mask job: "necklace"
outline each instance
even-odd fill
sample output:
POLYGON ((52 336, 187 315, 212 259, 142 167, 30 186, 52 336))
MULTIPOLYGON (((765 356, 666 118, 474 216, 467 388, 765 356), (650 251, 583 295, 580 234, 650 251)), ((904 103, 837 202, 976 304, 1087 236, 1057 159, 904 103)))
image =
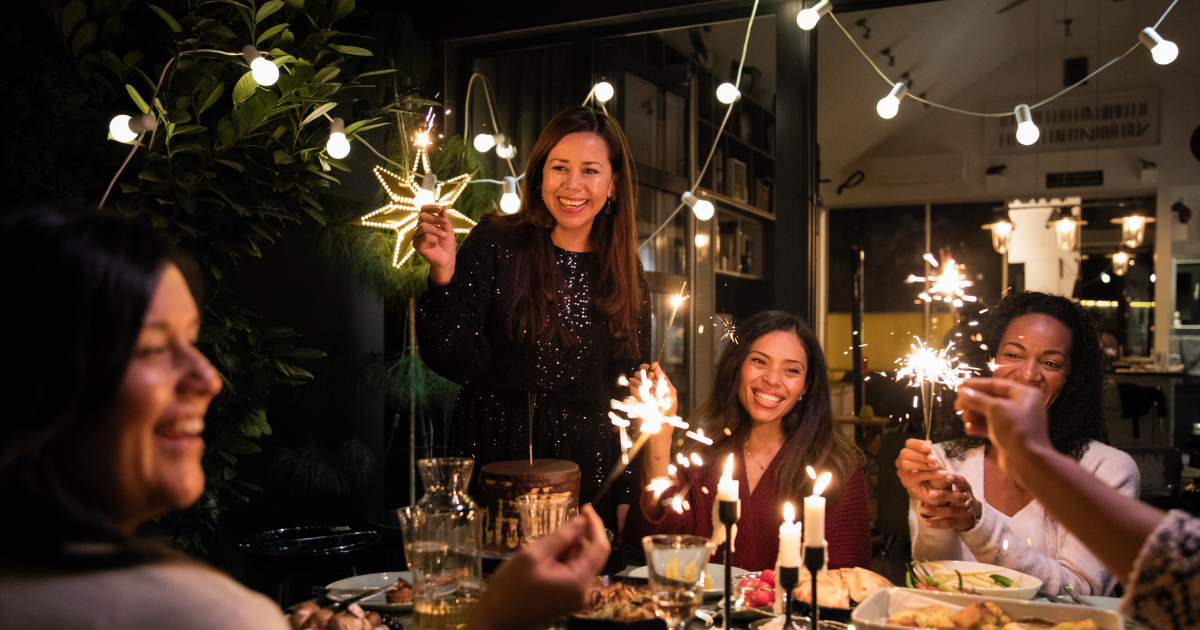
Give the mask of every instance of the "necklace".
POLYGON ((761 463, 754 455, 752 451, 750 451, 748 447, 745 447, 746 454, 749 454, 752 459, 756 464, 760 466, 761 470, 766 470, 768 466, 761 463))

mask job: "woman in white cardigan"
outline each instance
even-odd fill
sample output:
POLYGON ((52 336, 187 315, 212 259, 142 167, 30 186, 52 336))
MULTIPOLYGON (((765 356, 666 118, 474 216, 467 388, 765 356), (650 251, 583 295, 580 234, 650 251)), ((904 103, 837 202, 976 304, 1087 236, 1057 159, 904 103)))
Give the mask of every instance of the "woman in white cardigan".
MULTIPOLYGON (((985 439, 967 437, 962 426, 955 423, 948 440, 936 445, 920 440, 908 440, 896 463, 901 482, 909 490, 913 556, 917 560, 972 560, 1007 567, 1042 579, 1045 591, 1056 593, 1069 584, 1078 594, 1109 595, 1118 581, 1084 545, 1044 510, 1036 498, 1001 469, 996 452, 985 439)), ((980 347, 988 353, 976 365, 987 362, 993 375, 1038 387, 1046 398, 1051 441, 1056 449, 1123 494, 1136 498, 1140 481, 1137 465, 1128 455, 1103 443, 1107 437, 1100 406, 1104 377, 1099 338, 1092 319, 1084 309, 1066 298, 1033 292, 1011 294, 990 311, 982 327, 980 347)))

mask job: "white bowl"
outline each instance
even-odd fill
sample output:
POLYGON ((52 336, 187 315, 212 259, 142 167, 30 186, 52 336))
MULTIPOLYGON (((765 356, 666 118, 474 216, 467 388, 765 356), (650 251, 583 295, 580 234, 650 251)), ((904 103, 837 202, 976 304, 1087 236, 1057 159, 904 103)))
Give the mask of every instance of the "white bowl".
POLYGON ((929 568, 929 572, 933 574, 934 568, 929 565, 936 565, 947 571, 973 572, 986 571, 988 575, 993 574, 998 574, 1010 579, 1016 584, 1012 587, 979 588, 967 589, 967 594, 974 594, 979 596, 1029 600, 1033 598, 1042 586, 1042 581, 1026 574, 999 566, 975 562, 959 561, 939 561, 921 563, 917 566, 929 568))

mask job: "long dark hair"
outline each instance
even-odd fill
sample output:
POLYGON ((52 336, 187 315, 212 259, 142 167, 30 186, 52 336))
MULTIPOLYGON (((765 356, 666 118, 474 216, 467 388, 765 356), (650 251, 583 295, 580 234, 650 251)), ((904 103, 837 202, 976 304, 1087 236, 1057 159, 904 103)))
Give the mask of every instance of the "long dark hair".
POLYGON ((62 476, 62 451, 67 440, 100 421, 119 388, 164 263, 173 257, 169 245, 146 229, 122 219, 97 212, 44 207, 0 212, 0 268, 8 304, 0 311, 0 330, 6 331, 6 359, 13 368, 3 383, 4 419, 0 426, 0 502, 8 515, 0 521, 0 558, 43 566, 76 566, 66 545, 73 543, 107 543, 118 552, 103 555, 103 562, 119 564, 143 560, 160 553, 157 547, 122 532, 118 525, 77 497, 62 476))
POLYGON ((737 343, 728 345, 719 360, 711 398, 695 412, 710 435, 715 436, 711 452, 722 456, 742 447, 749 437, 752 426, 751 419, 739 400, 740 373, 755 340, 776 330, 791 332, 798 336, 807 354, 806 394, 782 419, 785 442, 777 456, 779 485, 783 496, 795 502, 811 492, 812 482, 805 469, 809 464, 818 470, 829 469, 835 474, 833 484, 825 495, 835 500, 847 480, 862 464, 861 451, 833 424, 826 361, 816 337, 800 318, 784 311, 762 311, 737 324, 737 343))
POLYGON ((640 359, 637 327, 639 310, 642 303, 638 280, 635 215, 637 207, 634 176, 625 137, 618 123, 608 115, 585 107, 575 107, 558 114, 543 129, 530 154, 523 183, 523 202, 518 212, 511 216, 488 215, 487 220, 516 235, 520 243, 515 255, 517 268, 509 324, 511 338, 530 343, 551 336, 567 344, 575 343, 560 317, 557 289, 561 281, 550 234, 557 223, 542 199, 541 186, 544 166, 552 149, 567 135, 580 132, 595 133, 606 140, 617 199, 608 210, 597 213, 592 226, 590 240, 598 259, 599 281, 595 293, 595 301, 617 346, 617 357, 640 359))
MULTIPOLYGON (((1011 294, 986 313, 982 325, 982 344, 969 344, 972 354, 968 354, 970 365, 985 366, 996 357, 1003 336, 1013 319, 1028 314, 1045 314, 1060 322, 1071 331, 1071 348, 1069 360, 1069 373, 1060 394, 1048 409, 1048 431, 1052 445, 1060 452, 1078 461, 1086 452, 1091 440, 1107 443, 1108 439, 1101 408, 1102 392, 1104 384, 1104 362, 1099 333, 1091 316, 1083 307, 1064 297, 1037 292, 1028 291, 1011 294)), ((960 422, 951 422, 944 436, 950 440, 945 446, 948 456, 960 458, 966 451, 988 443, 985 438, 967 437, 960 422)), ((984 375, 991 375, 984 366, 984 375)))

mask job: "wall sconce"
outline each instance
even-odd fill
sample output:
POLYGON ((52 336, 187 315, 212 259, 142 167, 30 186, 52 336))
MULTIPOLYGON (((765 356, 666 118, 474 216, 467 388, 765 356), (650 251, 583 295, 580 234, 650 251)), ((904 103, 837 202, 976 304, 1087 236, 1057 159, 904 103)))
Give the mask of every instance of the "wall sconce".
POLYGON ((1064 207, 1055 207, 1048 219, 1048 223, 1054 225, 1056 236, 1056 242, 1059 248, 1064 251, 1072 251, 1078 248, 1080 227, 1084 222, 1075 217, 1069 209, 1064 211, 1064 207))
POLYGON ((1121 243, 1124 247, 1131 249, 1135 249, 1141 245, 1144 241, 1146 224, 1155 222, 1155 218, 1136 215, 1112 219, 1111 222, 1122 226, 1121 243))
POLYGON ((983 226, 986 229, 990 229, 992 237, 992 244, 995 251, 1000 254, 1006 254, 1009 250, 1014 227, 1007 219, 1003 219, 995 223, 983 226))
POLYGON ((1130 256, 1126 253, 1122 251, 1119 251, 1112 256, 1114 273, 1119 276, 1125 275, 1128 269, 1130 262, 1130 256))

